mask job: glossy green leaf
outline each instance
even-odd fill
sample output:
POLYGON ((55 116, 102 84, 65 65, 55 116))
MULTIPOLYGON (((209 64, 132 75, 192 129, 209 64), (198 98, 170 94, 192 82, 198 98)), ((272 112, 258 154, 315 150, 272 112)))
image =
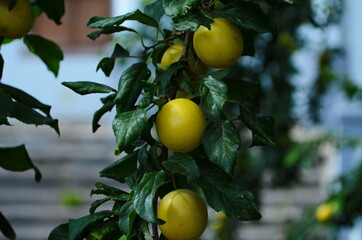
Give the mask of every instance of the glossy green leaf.
POLYGON ((227 174, 218 166, 208 161, 204 160, 198 162, 200 170, 200 177, 196 183, 196 184, 200 186, 204 194, 208 204, 217 212, 221 211, 231 218, 246 221, 259 220, 261 216, 256 207, 252 194, 248 191, 241 187, 240 183, 235 182, 231 176, 227 174))
POLYGON ((101 60, 98 64, 96 70, 97 72, 100 68, 102 70, 105 75, 105 76, 109 77, 114 68, 115 64, 115 59, 110 57, 105 57, 101 59, 101 60))
POLYGON ((38 100, 32 96, 25 92, 17 88, 4 84, 0 83, 0 92, 3 92, 9 95, 11 98, 28 106, 39 110, 46 114, 50 118, 50 114, 51 106, 42 103, 38 100))
POLYGON ((257 3, 253 3, 248 1, 243 1, 235 0, 231 2, 233 3, 228 4, 220 11, 215 13, 215 17, 219 17, 228 19, 232 23, 241 28, 246 30, 258 33, 271 33, 276 40, 277 28, 275 23, 265 14, 257 3))
POLYGON ((142 108, 147 108, 151 103, 153 99, 153 97, 157 90, 158 90, 157 85, 156 83, 152 83, 144 81, 143 80, 142 86, 143 84, 143 89, 144 91, 143 96, 139 102, 139 107, 142 108))
POLYGON ((148 222, 160 224, 164 222, 158 219, 157 218, 153 208, 153 200, 155 196, 157 189, 163 185, 167 183, 167 178, 165 172, 162 170, 158 172, 146 172, 143 176, 141 180, 134 188, 134 206, 137 213, 143 219, 148 222))
POLYGON ((49 71, 51 71, 56 77, 58 74, 60 63, 63 59, 63 53, 60 47, 55 43, 40 36, 36 35, 28 34, 23 39, 24 42, 28 48, 30 52, 31 52, 38 56, 46 65, 49 71))
POLYGON ((201 84, 200 90, 201 100, 201 107, 207 117, 212 118, 220 119, 222 115, 222 109, 224 104, 227 100, 228 94, 228 90, 226 84, 222 81, 215 78, 210 75, 202 79, 201 84))
POLYGON ((97 131, 97 130, 101 125, 98 123, 101 118, 105 113, 110 112, 113 108, 115 104, 114 102, 115 94, 112 94, 107 97, 102 99, 102 103, 103 103, 102 107, 95 112, 93 116, 92 125, 92 129, 93 133, 97 131))
POLYGON ((81 95, 84 95, 96 93, 105 93, 116 92, 116 90, 106 85, 94 82, 86 81, 78 81, 76 82, 62 82, 62 86, 63 85, 69 88, 75 92, 81 95))
POLYGON ((163 0, 163 7, 165 11, 166 15, 171 16, 169 17, 176 18, 182 16, 188 13, 190 10, 195 8, 200 4, 201 0, 163 0))
POLYGON ((272 146, 276 146, 276 142, 274 140, 272 133, 272 127, 274 126, 271 126, 272 122, 270 122, 266 124, 262 119, 258 118, 254 109, 254 106, 246 102, 239 102, 240 109, 240 113, 239 117, 248 128, 252 131, 254 140, 256 137, 260 139, 256 142, 260 143, 255 145, 259 145, 261 142, 261 138, 265 144, 263 144, 263 145, 267 144, 272 146))
POLYGON ((134 64, 130 67, 125 70, 121 76, 119 82, 117 95, 115 99, 118 114, 119 113, 125 112, 132 109, 138 98, 142 90, 142 81, 146 80, 150 77, 151 73, 146 64, 142 62, 134 64))
POLYGON ((176 153, 167 160, 162 163, 166 170, 170 171, 168 172, 176 173, 191 177, 191 178, 196 179, 200 176, 199 168, 195 162, 195 160, 189 155, 180 153, 176 153))
POLYGON ((64 0, 36 0, 35 3, 41 10, 45 12, 49 19, 52 19, 57 25, 61 24, 61 19, 63 16, 65 12, 64 0))
POLYGON ((16 236, 15 232, 10 224, 6 218, 2 213, 0 210, 0 230, 3 235, 7 238, 11 240, 13 240, 17 237, 16 236))
POLYGON ((92 189, 91 191, 91 195, 102 195, 115 197, 125 195, 123 194, 128 194, 124 191, 119 189, 108 185, 101 182, 96 182, 95 185, 96 189, 92 189))
POLYGON ((128 199, 128 194, 124 193, 120 194, 122 195, 116 196, 108 196, 102 199, 99 199, 93 202, 91 205, 89 212, 90 214, 94 214, 97 208, 104 204, 105 203, 109 201, 126 202, 128 199))
POLYGON ((103 219, 108 217, 112 215, 112 213, 108 211, 103 211, 94 214, 85 216, 77 219, 70 219, 69 222, 69 239, 67 240, 79 240, 83 239, 86 235, 88 228, 95 224, 95 223, 103 221, 103 219))
POLYGON ((102 29, 91 33, 87 35, 90 39, 95 40, 99 37, 104 34, 111 34, 119 32, 128 31, 133 32, 137 32, 133 29, 121 26, 109 26, 111 27, 106 27, 102 29))
POLYGON ((172 64, 166 69, 166 70, 162 72, 160 76, 158 76, 157 81, 161 82, 160 83, 160 95, 164 95, 166 91, 166 89, 171 79, 175 72, 176 72, 180 69, 184 68, 184 65, 180 62, 176 62, 172 64))
POLYGON ((146 25, 158 28, 158 23, 152 18, 146 15, 139 10, 136 10, 120 16, 112 17, 100 17, 96 16, 91 18, 87 24, 88 28, 100 28, 100 29, 112 27, 117 26, 119 26, 124 22, 128 20, 134 20, 146 25))
POLYGON ((163 0, 157 0, 152 3, 147 5, 144 9, 144 13, 149 16, 153 18, 156 22, 159 22, 164 14, 165 14, 163 7, 163 0))
POLYGON ((113 58, 118 58, 127 57, 129 56, 129 52, 125 49, 119 44, 117 44, 119 43, 115 44, 115 47, 111 56, 113 58))
POLYGON ((137 156, 138 152, 134 152, 132 153, 127 155, 116 161, 104 169, 100 171, 100 176, 102 177, 106 177, 120 182, 123 183, 125 182, 127 177, 135 171, 137 167, 137 156))
POLYGON ((119 224, 118 222, 119 227, 123 234, 124 234, 128 237, 125 239, 130 240, 131 238, 132 231, 133 227, 133 224, 135 220, 136 216, 136 212, 134 208, 133 202, 132 200, 127 202, 122 206, 122 207, 119 214, 119 224))
POLYGON ((51 231, 48 237, 48 240, 69 240, 69 225, 70 224, 66 223, 58 226, 51 231))
POLYGON ((215 122, 210 122, 207 126, 203 138, 203 142, 204 148, 209 159, 223 169, 226 173, 232 174, 234 169, 236 159, 238 150, 240 145, 240 137, 237 130, 233 124, 229 121, 219 121, 215 122))
POLYGON ((33 169, 35 173, 35 179, 38 183, 41 179, 41 174, 39 170, 33 163, 31 160, 25 147, 25 145, 19 145, 21 146, 13 147, 5 147, 0 148, 0 167, 6 170, 17 172, 21 172, 33 169))
POLYGON ((114 133, 116 137, 117 146, 120 152, 122 151, 141 135, 146 128, 147 130, 147 123, 148 125, 146 111, 145 109, 139 109, 122 113, 116 115, 114 119, 112 124, 114 133))
POLYGON ((193 32, 197 31, 200 26, 201 25, 206 27, 210 30, 210 25, 212 22, 211 16, 209 16, 205 15, 203 11, 197 10, 193 10, 195 11, 192 11, 184 17, 175 20, 173 24, 175 28, 175 30, 180 31, 193 31, 193 32))

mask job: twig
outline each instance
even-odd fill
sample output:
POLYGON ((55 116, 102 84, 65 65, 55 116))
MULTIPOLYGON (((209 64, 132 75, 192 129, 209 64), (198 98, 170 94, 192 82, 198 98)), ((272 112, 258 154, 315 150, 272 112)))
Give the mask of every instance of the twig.
POLYGON ((175 34, 165 39, 161 40, 159 40, 154 44, 148 47, 146 46, 144 46, 143 56, 148 50, 156 48, 158 45, 171 41, 179 37, 181 35, 179 34, 175 34))
MULTIPOLYGON (((152 226, 152 231, 153 239, 155 240, 159 240, 159 237, 158 228, 157 224, 153 223, 152 226)), ((158 196, 158 191, 156 191, 155 196, 152 203, 154 212, 156 213, 157 212, 158 196)))

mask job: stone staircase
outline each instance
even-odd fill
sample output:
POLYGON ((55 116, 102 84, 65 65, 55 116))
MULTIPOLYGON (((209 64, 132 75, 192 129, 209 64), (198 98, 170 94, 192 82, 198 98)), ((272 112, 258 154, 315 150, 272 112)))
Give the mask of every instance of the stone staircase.
MULTIPOLYGON (((97 199, 89 194, 95 182, 100 181, 116 186, 116 182, 98 177, 98 172, 118 158, 113 155, 115 144, 113 133, 110 126, 104 125, 93 135, 90 123, 78 122, 64 122, 60 124, 61 136, 57 136, 55 132, 47 127, 38 127, 28 126, 17 122, 11 127, 0 127, 0 146, 15 146, 25 143, 29 153, 35 164, 40 168, 43 178, 38 184, 34 180, 34 172, 30 170, 22 173, 17 173, 0 170, 0 208, 3 214, 8 218, 15 230, 19 240, 46 240, 48 235, 53 228, 71 218, 78 218, 87 214, 91 202, 97 199), (76 206, 70 206, 68 201, 75 201, 76 198, 76 206)), ((287 190, 263 189, 262 193, 263 199, 262 220, 255 223, 241 223, 238 228, 236 240, 283 240, 284 222, 290 219, 294 219, 300 216, 304 207, 319 202, 323 196, 319 187, 319 169, 305 171, 307 181, 292 189, 287 190)), ((211 240, 206 232, 202 239, 211 240)), ((0 235, 0 240, 4 238, 0 235)))

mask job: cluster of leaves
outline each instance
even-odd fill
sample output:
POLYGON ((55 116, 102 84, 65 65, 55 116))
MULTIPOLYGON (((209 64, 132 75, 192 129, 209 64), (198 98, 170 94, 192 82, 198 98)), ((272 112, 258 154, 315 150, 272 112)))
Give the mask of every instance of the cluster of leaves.
MULTIPOLYGON (((215 17, 224 17, 241 29, 245 40, 245 55, 254 56, 254 37, 262 33, 269 33, 276 38, 276 26, 264 13, 259 4, 247 1, 157 0, 145 7, 144 11, 137 10, 117 17, 92 17, 88 23, 88 27, 98 29, 88 36, 94 40, 104 34, 110 34, 127 31, 137 34, 143 47, 139 61, 126 68, 120 76, 117 89, 103 84, 91 82, 63 82, 64 85, 81 95, 97 93, 109 94, 101 99, 102 107, 95 112, 92 123, 94 132, 100 127, 99 122, 104 114, 115 108, 116 114, 113 121, 113 129, 116 139, 117 148, 116 153, 124 153, 120 159, 101 171, 99 175, 127 185, 131 192, 127 192, 98 182, 91 194, 104 195, 104 198, 93 203, 88 216, 72 220, 55 228, 49 236, 49 240, 58 239, 145 239, 158 238, 155 232, 150 233, 148 226, 151 222, 155 226, 163 222, 155 216, 155 205, 158 199, 174 188, 191 188, 200 193, 215 211, 223 211, 228 217, 244 221, 259 219, 261 216, 256 207, 253 195, 234 179, 235 164, 241 145, 241 133, 237 126, 242 124, 252 133, 251 146, 276 146, 273 134, 274 118, 259 113, 257 106, 259 84, 240 77, 231 76, 228 69, 219 70, 211 69, 208 74, 198 76, 190 70, 185 56, 164 71, 159 69, 159 61, 166 48, 176 40, 185 41, 185 51, 193 55, 192 34, 201 24, 209 27, 215 17), (202 145, 190 153, 184 154, 170 152, 151 135, 158 110, 170 99, 174 99, 178 90, 194 95, 193 101, 199 104, 207 118, 207 125, 203 138, 202 145), (124 21, 136 21, 146 26, 164 37, 160 40, 156 38, 152 46, 145 45, 142 35, 134 29, 123 26, 124 21), (95 211, 104 203, 110 201, 114 202, 112 210, 95 211), (168 18, 172 24, 161 31, 161 18, 168 18), (195 87, 194 82, 199 83, 199 87, 195 87)), ((117 43, 111 56, 103 58, 97 67, 109 76, 113 70, 117 59, 131 56, 129 51, 117 43)))
MULTIPOLYGON (((44 104, 25 92, 17 88, 1 83, 0 84, 0 125, 6 125, 10 126, 9 118, 16 119, 26 124, 41 125, 47 125, 54 129, 59 136, 58 120, 52 118, 50 114, 51 106, 44 104)), ((63 59, 63 52, 57 44, 38 35, 28 34, 22 38, 24 43, 28 47, 29 51, 38 56, 46 65, 48 69, 57 77, 59 68, 60 63, 63 59)), ((33 169, 35 173, 35 179, 37 182, 41 180, 41 174, 39 170, 33 163, 27 152, 26 147, 23 145, 12 147, 0 147, 0 167, 6 170, 20 172, 33 169)), ((32 4, 37 15, 44 13, 53 21, 57 24, 61 24, 61 18, 64 14, 64 0, 34 0, 32 4)), ((0 229, 3 235, 9 239, 15 239, 15 233, 11 226, 0 211, 0 229)), ((5 60, 0 51, 0 80, 2 79, 3 71, 5 64, 5 60)), ((12 39, 5 39, 0 36, 0 49, 3 44, 12 43, 12 39)), ((9 0, 9 10, 16 4, 16 0, 9 0)))

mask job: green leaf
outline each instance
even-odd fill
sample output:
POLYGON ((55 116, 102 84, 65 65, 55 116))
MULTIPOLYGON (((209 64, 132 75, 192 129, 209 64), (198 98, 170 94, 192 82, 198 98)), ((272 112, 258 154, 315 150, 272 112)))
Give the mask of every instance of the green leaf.
POLYGON ((98 123, 101 118, 105 113, 110 112, 113 108, 115 104, 114 102, 115 94, 112 94, 107 97, 103 99, 102 103, 103 103, 102 107, 95 112, 93 116, 92 125, 92 130, 94 134, 101 125, 99 124, 98 123))
POLYGON ((199 168, 195 162, 195 160, 189 155, 180 153, 176 153, 167 160, 162 163, 166 170, 173 173, 178 173, 186 176, 190 176, 191 178, 196 179, 200 176, 199 168))
POLYGON ((134 207, 138 215, 146 221, 151 223, 155 223, 160 224, 164 222, 157 218, 153 209, 153 200, 155 196, 157 189, 163 185, 167 183, 167 178, 165 172, 162 170, 158 172, 146 172, 139 183, 134 187, 134 207))
POLYGON ((129 56, 129 52, 125 49, 119 44, 117 44, 119 43, 115 44, 115 47, 111 56, 113 58, 118 58, 127 57, 129 56))
POLYGON ((231 78, 227 78, 226 77, 225 82, 227 84, 228 92, 228 101, 235 102, 240 102, 238 103, 246 102, 254 104, 256 103, 258 99, 259 87, 259 83, 257 82, 248 81, 239 79, 231 78))
MULTIPOLYGON (((4 64, 4 60, 1 54, 0 55, 0 80, 2 79, 4 64)), ((1 47, 1 43, 0 45, 1 47)))
POLYGON ((115 64, 115 58, 105 57, 101 59, 101 60, 98 64, 96 70, 97 72, 100 68, 106 76, 109 77, 114 68, 115 64))
POLYGON ((113 26, 109 27, 106 27, 101 30, 96 31, 89 34, 86 36, 93 40, 95 40, 99 37, 104 34, 113 34, 113 33, 125 31, 136 32, 134 29, 129 28, 121 26, 113 26))
POLYGON ((100 171, 100 176, 102 177, 106 177, 120 182, 123 183, 125 182, 127 177, 134 172, 137 168, 137 158, 138 152, 134 152, 132 153, 127 155, 116 161, 104 169, 100 171))
POLYGON ((211 17, 205 15, 203 11, 198 10, 194 10, 187 14, 185 17, 175 20, 173 24, 175 28, 175 30, 180 31, 193 31, 193 32, 197 31, 201 24, 209 29, 210 29, 210 25, 212 21, 211 17))
POLYGON ((89 227, 94 224, 98 222, 103 221, 103 219, 112 215, 112 213, 108 211, 103 211, 94 214, 85 216, 77 219, 70 219, 69 222, 69 240, 79 240, 84 239, 84 238, 89 227))
POLYGON ((160 82, 160 95, 164 95, 167 87, 171 79, 171 78, 174 74, 174 73, 180 69, 184 68, 185 67, 180 61, 172 64, 164 71, 162 73, 156 80, 160 82))
POLYGON ((120 16, 112 17, 98 17, 96 16, 91 18, 87 24, 88 28, 100 28, 100 29, 117 26, 121 25, 121 24, 127 20, 134 20, 146 25, 158 28, 158 23, 152 18, 146 15, 139 10, 135 10, 135 11, 120 16))
POLYGON ((117 113, 125 112, 131 110, 139 97, 142 90, 142 81, 146 80, 150 77, 151 73, 146 64, 142 62, 134 64, 125 70, 121 76, 119 81, 118 88, 118 92, 115 101, 117 109, 117 113))
POLYGON ((63 85, 69 88, 75 92, 81 95, 84 95, 96 93, 105 93, 116 92, 116 90, 110 87, 103 84, 98 83, 94 82, 86 81, 78 81, 76 82, 62 82, 62 86, 63 85))
POLYGON ((48 237, 48 240, 68 240, 69 232, 69 225, 70 224, 66 223, 58 226, 51 231, 48 237))
POLYGON ((132 200, 127 202, 122 206, 122 207, 119 214, 119 223, 118 223, 120 230, 128 237, 125 239, 130 240, 131 238, 132 231, 133 227, 133 224, 135 220, 136 216, 136 212, 134 208, 133 202, 132 200))
MULTIPOLYGON (((14 118, 24 123, 29 124, 33 124, 37 126, 40 125, 47 125, 51 127, 59 134, 58 120, 47 117, 30 107, 20 102, 13 101, 9 95, 0 92, 0 116, 1 124, 8 124, 7 117, 14 118)), ((31 105, 31 102, 28 103, 31 105)))
MULTIPOLYGON (((274 117, 270 116, 267 116, 257 115, 257 122, 259 126, 265 134, 266 135, 270 137, 273 141, 274 144, 274 133, 275 121, 274 117)), ((274 146, 269 140, 262 136, 257 132, 253 132, 252 135, 252 142, 251 146, 266 146, 270 145, 274 146)))
POLYGON ((53 19, 56 24, 61 24, 61 19, 65 12, 64 0, 50 0, 52 1, 46 0, 36 0, 35 3, 41 10, 45 12, 49 19, 53 19))
POLYGON ((198 162, 200 169, 200 178, 195 183, 201 187, 208 203, 215 211, 223 211, 228 217, 244 221, 259 220, 261 216, 256 207, 252 194, 248 191, 241 187, 239 183, 235 182, 231 176, 227 174, 218 166, 204 159, 198 162))
POLYGON ((0 167, 1 167, 7 170, 17 172, 22 172, 31 169, 33 169, 35 173, 35 179, 38 183, 41 179, 41 174, 38 168, 34 165, 29 156, 25 147, 25 145, 21 145, 16 147, 0 148, 0 167))
POLYGON ((32 108, 38 109, 44 113, 50 118, 50 114, 51 106, 42 103, 35 98, 23 91, 17 88, 7 85, 0 83, 0 92, 2 91, 8 94, 12 98, 18 102, 20 102, 32 108))
POLYGON ((241 28, 246 30, 258 33, 265 33, 270 32, 276 40, 277 30, 276 24, 267 17, 258 4, 246 1, 235 0, 228 4, 219 12, 215 13, 215 17, 219 17, 228 19, 232 23, 241 28))
POLYGON ((165 11, 166 15, 171 16, 169 17, 176 18, 185 15, 191 10, 195 8, 200 4, 201 0, 163 0, 163 7, 165 11))
POLYGON ((52 41, 43 38, 43 37, 37 35, 27 34, 23 39, 24 42, 28 48, 30 52, 31 52, 38 56, 46 65, 49 71, 50 71, 56 76, 58 76, 59 67, 60 63, 63 59, 63 53, 60 47, 52 41))
POLYGON ((190 80, 189 75, 186 73, 187 72, 182 70, 177 74, 176 79, 179 86, 181 88, 187 92, 191 94, 196 94, 196 91, 194 86, 193 85, 192 80, 190 80))
POLYGON ((147 5, 144 9, 144 13, 149 16, 153 18, 156 22, 159 22, 164 14, 165 14, 163 7, 163 0, 156 0, 156 1, 152 3, 147 5))
POLYGON ((11 240, 14 240, 16 237, 16 235, 12 227, 8 221, 5 217, 0 210, 0 230, 5 237, 11 240))
POLYGON ((108 196, 102 199, 97 200, 92 203, 89 212, 90 214, 94 214, 97 208, 107 202, 111 200, 117 202, 126 202, 128 199, 128 194, 126 193, 122 193, 121 195, 117 196, 108 196))
POLYGON ((115 197, 125 195, 123 194, 127 194, 126 192, 117 188, 109 186, 103 183, 99 182, 97 182, 96 184, 95 182, 96 189, 92 189, 91 191, 91 195, 102 195, 115 197))
POLYGON ((232 174, 234 169, 237 153, 240 143, 240 137, 237 130, 233 124, 229 121, 218 121, 216 122, 210 122, 207 126, 203 136, 203 140, 204 148, 209 159, 223 169, 226 173, 232 174))
POLYGON ((143 131, 147 129, 147 123, 148 125, 146 111, 145 109, 139 109, 135 110, 118 114, 115 117, 113 121, 113 130, 116 137, 117 145, 120 152, 124 150, 128 146, 141 135, 143 131))
POLYGON ((202 79, 201 84, 200 92, 201 98, 201 102, 200 106, 201 106, 204 112, 207 117, 212 118, 220 119, 222 115, 222 109, 224 104, 227 100, 228 94, 228 90, 226 84, 222 81, 217 79, 210 75, 202 79))
POLYGON ((119 239, 122 234, 120 231, 120 230, 117 223, 113 221, 109 221, 105 223, 97 229, 89 234, 87 239, 98 240, 119 240, 119 239))
POLYGON ((261 143, 261 139, 263 139, 264 145, 267 144, 272 146, 276 146, 276 144, 273 138, 272 133, 272 129, 270 128, 274 127, 269 125, 273 122, 266 123, 259 118, 257 116, 254 109, 254 106, 246 102, 239 102, 240 110, 240 115, 239 117, 247 127, 251 130, 253 134, 253 138, 258 137, 259 140, 256 142, 261 143))
POLYGON ((158 88, 156 83, 152 83, 145 81, 143 81, 142 86, 143 84, 144 93, 142 98, 139 102, 139 107, 142 108, 147 108, 151 103, 153 99, 153 97, 156 92, 158 88))

